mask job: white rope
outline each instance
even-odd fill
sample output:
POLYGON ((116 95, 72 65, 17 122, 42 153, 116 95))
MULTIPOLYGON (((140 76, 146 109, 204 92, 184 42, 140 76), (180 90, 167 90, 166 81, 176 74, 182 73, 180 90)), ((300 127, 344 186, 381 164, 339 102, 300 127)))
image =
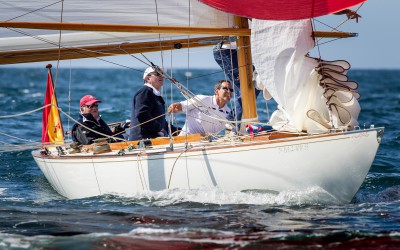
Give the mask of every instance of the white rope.
POLYGON ((17 114, 13 115, 4 116, 0 116, 0 119, 12 118, 25 115, 30 114, 43 109, 49 106, 53 106, 52 104, 48 104, 46 105, 41 107, 33 110, 17 114))
MULTIPOLYGON (((70 119, 90 131, 103 136, 117 140, 123 141, 127 141, 124 139, 120 138, 104 134, 89 128, 75 119, 65 112, 60 108, 53 104, 48 104, 46 105, 41 107, 33 110, 17 114, 13 115, 4 116, 0 116, 0 119, 12 118, 29 114, 39 111, 49 106, 52 106, 56 108, 62 113, 70 119)), ((24 140, 24 139, 16 137, 14 137, 12 138, 19 139, 24 140)), ((0 134, 4 134, 2 133, 0 133, 0 134)), ((8 136, 11 137, 13 136, 8 136)))
POLYGON ((37 143, 34 141, 25 139, 14 136, 13 136, 0 132, 1 135, 15 139, 29 142, 32 142, 37 143))

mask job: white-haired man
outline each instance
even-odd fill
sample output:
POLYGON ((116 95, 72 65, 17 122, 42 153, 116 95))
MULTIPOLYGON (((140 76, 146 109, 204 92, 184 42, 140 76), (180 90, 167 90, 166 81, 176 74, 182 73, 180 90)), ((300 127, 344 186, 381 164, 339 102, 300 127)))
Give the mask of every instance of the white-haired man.
MULTIPOLYGON (((135 94, 132 101, 131 126, 129 139, 134 140, 149 139, 164 136, 168 136, 168 124, 166 121, 164 116, 165 112, 165 102, 160 92, 161 88, 163 85, 164 79, 163 72, 152 67, 148 67, 144 72, 143 76, 144 84, 135 94)), ((176 131, 177 127, 171 126, 172 133, 176 131)))

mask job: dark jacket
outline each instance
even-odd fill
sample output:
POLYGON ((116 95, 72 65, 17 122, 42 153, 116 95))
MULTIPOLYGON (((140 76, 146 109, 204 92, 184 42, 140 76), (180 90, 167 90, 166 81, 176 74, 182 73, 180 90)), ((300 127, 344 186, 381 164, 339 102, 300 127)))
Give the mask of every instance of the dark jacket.
MULTIPOLYGON (((77 123, 75 123, 72 128, 71 132, 73 141, 77 142, 84 145, 88 145, 93 143, 93 140, 100 138, 104 138, 105 136, 96 133, 89 130, 82 126, 77 123)), ((79 114, 78 122, 93 130, 94 130, 100 133, 112 136, 114 134, 102 118, 100 118, 98 122, 91 114, 79 114)), ((109 139, 109 142, 113 142, 113 139, 109 139)))
MULTIPOLYGON (((164 116, 159 116, 165 114, 165 102, 163 98, 154 94, 153 89, 145 85, 140 88, 134 96, 132 102, 132 106, 130 135, 129 140, 137 140, 155 138, 161 136, 157 133, 164 129, 167 136, 168 127, 168 123, 166 121, 164 116), (148 121, 156 117, 159 117, 151 121, 148 121), (136 126, 140 124, 143 125, 136 126), (145 122, 145 124, 141 124, 145 122)), ((172 132, 176 132, 177 128, 173 126, 171 128, 172 132)))

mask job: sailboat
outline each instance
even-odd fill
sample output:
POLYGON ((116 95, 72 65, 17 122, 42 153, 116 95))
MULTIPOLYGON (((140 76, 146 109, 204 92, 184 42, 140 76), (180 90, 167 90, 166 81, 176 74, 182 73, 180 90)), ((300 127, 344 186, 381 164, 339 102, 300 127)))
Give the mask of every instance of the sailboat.
MULTIPOLYGON (((280 105, 271 117, 270 124, 275 130, 251 135, 215 137, 200 135, 179 136, 171 138, 157 138, 150 141, 125 141, 107 144, 109 150, 99 153, 94 150, 96 145, 85 146, 81 151, 72 153, 69 144, 61 140, 43 144, 43 148, 32 152, 33 158, 53 188, 62 196, 73 199, 109 194, 129 196, 142 192, 170 189, 189 189, 216 188, 223 191, 248 191, 279 192, 315 187, 321 188, 337 203, 349 203, 358 191, 369 171, 383 136, 384 128, 362 128, 358 126, 359 102, 358 84, 346 77, 351 65, 345 60, 330 61, 309 57, 308 53, 315 45, 315 37, 351 37, 352 33, 313 31, 310 18, 331 14, 361 4, 363 0, 279 1, 230 1, 208 0, 118 1, 106 2, 74 0, 54 2, 18 0, 3 6, 4 20, 0 22, 0 26, 6 28, 1 31, 0 46, 0 64, 6 64, 87 58, 181 49, 191 49, 213 45, 229 37, 236 37, 243 107, 242 126, 259 122, 255 102, 252 64, 256 68, 258 75, 257 87, 263 91, 264 97, 272 97, 280 105)), ((56 102, 49 102, 52 108, 57 107, 56 102)))

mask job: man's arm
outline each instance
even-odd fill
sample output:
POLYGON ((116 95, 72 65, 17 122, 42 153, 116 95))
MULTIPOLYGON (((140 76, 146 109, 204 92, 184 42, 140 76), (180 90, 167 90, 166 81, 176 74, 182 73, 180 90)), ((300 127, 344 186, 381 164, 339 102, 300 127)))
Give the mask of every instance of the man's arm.
MULTIPOLYGON (((183 112, 184 109, 189 111, 197 107, 194 105, 196 102, 197 101, 193 99, 189 99, 189 100, 184 101, 171 104, 168 108, 168 113, 178 113, 183 112)), ((194 97, 198 100, 202 101, 207 98, 207 96, 201 95, 197 95, 194 97)), ((201 104, 197 104, 200 105, 201 107, 201 104)))
POLYGON ((76 139, 77 142, 83 145, 87 145, 92 144, 94 139, 96 139, 93 135, 94 133, 86 129, 82 126, 77 126, 72 132, 74 139, 76 139))

